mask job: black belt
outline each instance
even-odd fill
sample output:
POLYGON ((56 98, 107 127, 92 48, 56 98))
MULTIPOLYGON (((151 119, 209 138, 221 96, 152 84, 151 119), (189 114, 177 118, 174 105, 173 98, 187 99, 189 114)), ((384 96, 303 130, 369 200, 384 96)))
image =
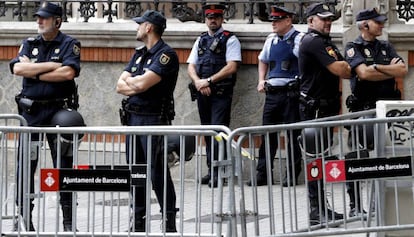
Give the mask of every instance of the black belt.
POLYGON ((162 109, 160 108, 152 108, 152 106, 142 106, 134 104, 130 104, 128 102, 125 106, 125 110, 139 115, 161 115, 162 113, 162 109), (152 109, 149 109, 150 108, 152 109))

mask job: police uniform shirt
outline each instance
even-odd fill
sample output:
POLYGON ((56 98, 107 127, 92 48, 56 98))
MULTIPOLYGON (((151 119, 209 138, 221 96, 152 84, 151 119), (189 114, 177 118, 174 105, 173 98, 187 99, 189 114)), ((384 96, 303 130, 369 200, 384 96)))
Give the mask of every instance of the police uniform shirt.
MULTIPOLYGON (((375 63, 389 65, 393 58, 401 58, 396 52, 394 48, 388 42, 384 41, 376 40, 372 42, 365 41, 360 35, 354 41, 347 44, 345 48, 345 57, 346 61, 350 64, 352 71, 351 86, 351 90, 355 93, 356 82, 358 79, 355 70, 356 67, 363 63, 369 66, 375 63)), ((394 78, 390 78, 390 79, 382 81, 360 81, 360 83, 363 83, 363 87, 372 89, 373 90, 380 90, 374 94, 379 96, 382 94, 387 93, 387 89, 390 89, 389 93, 393 93, 394 91, 395 82, 394 78), (381 90, 383 86, 385 90, 381 90)))
POLYGON ((319 98, 327 99, 336 98, 339 93, 339 77, 331 73, 327 68, 327 66, 339 60, 343 60, 343 58, 336 46, 331 41, 331 37, 323 35, 314 30, 310 29, 308 33, 303 38, 299 50, 299 55, 298 59, 299 63, 299 68, 301 75, 301 82, 300 91, 315 99, 321 99, 319 98))
MULTIPOLYGON (((55 39, 51 41, 45 41, 39 34, 37 37, 24 40, 19 50, 18 56, 10 61, 10 70, 14 75, 13 68, 14 64, 19 62, 19 56, 26 56, 33 62, 55 62, 62 63, 62 66, 71 66, 75 71, 75 77, 79 76, 80 70, 80 52, 81 46, 79 41, 61 32, 59 32, 55 39)), ((72 95, 75 89, 75 85, 74 81, 54 82, 55 83, 41 81, 30 78, 23 78, 23 84, 22 93, 23 95, 33 99, 48 99, 63 98, 72 95)))
MULTIPOLYGON (((279 39, 278 35, 275 33, 271 33, 273 34, 268 35, 264 44, 263 48, 258 57, 259 60, 265 63, 269 63, 270 59, 269 60, 271 46, 278 43, 279 39)), ((298 57, 300 41, 304 34, 304 33, 300 32, 294 39, 294 41, 293 54, 297 57, 298 57)), ((294 32, 296 31, 294 27, 293 27, 283 36, 283 40, 289 39, 294 32)))
MULTIPOLYGON (((277 44, 279 40, 279 36, 275 33, 271 33, 273 34, 268 35, 264 44, 263 48, 259 54, 258 59, 264 63, 269 65, 270 59, 270 52, 272 45, 277 44)), ((301 32, 295 36, 293 44, 294 44, 293 51, 293 53, 297 58, 299 53, 299 48, 300 42, 305 33, 301 32)), ((293 27, 283 36, 283 40, 286 40, 290 38, 292 34, 296 31, 294 27, 293 27)), ((286 84, 288 82, 284 81, 286 82, 282 82, 283 84, 277 86, 282 86, 286 84)))
POLYGON ((168 97, 172 95, 174 90, 178 75, 179 65, 178 57, 175 51, 161 39, 149 50, 145 47, 137 48, 135 53, 124 70, 128 72, 133 76, 145 74, 143 73, 148 70, 157 74, 161 77, 161 81, 144 92, 136 94, 130 98, 129 102, 141 105, 146 105, 150 102, 160 106, 161 101, 164 97, 168 97))
MULTIPOLYGON (((235 35, 233 35, 227 40, 226 47, 226 60, 227 62, 231 61, 235 61, 240 62, 241 60, 241 46, 239 41, 235 35)), ((198 56, 198 46, 199 48, 200 35, 196 40, 193 46, 190 54, 188 60, 187 58, 187 63, 192 64, 197 64, 198 56)), ((221 33, 225 30, 221 27, 215 34, 216 35, 221 33)))

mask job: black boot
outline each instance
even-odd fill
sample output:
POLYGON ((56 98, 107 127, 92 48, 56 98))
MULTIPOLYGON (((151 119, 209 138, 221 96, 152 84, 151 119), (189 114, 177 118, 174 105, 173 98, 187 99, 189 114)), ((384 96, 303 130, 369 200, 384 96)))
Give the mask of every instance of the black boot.
MULTIPOLYGON (((72 206, 68 205, 64 205, 66 206, 62 206, 63 220, 63 229, 66 233, 67 232, 73 231, 72 220, 72 206)), ((78 230, 73 230, 76 231, 78 230)))
POLYGON ((144 232, 146 231, 145 224, 145 218, 142 216, 135 215, 133 226, 132 224, 130 230, 132 232, 144 232))
POLYGON ((30 216, 26 217, 29 219, 27 221, 26 218, 25 220, 23 212, 24 213, 22 209, 20 210, 21 222, 20 224, 19 222, 19 220, 17 218, 14 223, 13 231, 18 231, 19 227, 19 224, 21 227, 20 231, 35 231, 35 229, 32 220, 32 211, 34 207, 32 204, 30 212, 27 214, 30 216))
POLYGON ((165 231, 168 232, 177 232, 176 225, 176 212, 171 212, 173 213, 167 213, 166 222, 166 226, 165 231))
MULTIPOLYGON (((21 220, 22 226, 21 224, 22 228, 19 230, 24 231, 35 231, 35 229, 31 218, 30 218, 28 223, 22 216, 21 220)), ((18 231, 19 229, 19 222, 17 218, 14 223, 13 231, 18 231)))

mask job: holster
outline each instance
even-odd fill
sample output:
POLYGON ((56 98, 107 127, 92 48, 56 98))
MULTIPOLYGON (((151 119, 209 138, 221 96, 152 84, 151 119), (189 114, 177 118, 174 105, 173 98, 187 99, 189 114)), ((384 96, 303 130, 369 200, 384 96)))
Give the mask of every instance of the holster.
POLYGON ((190 92, 191 100, 191 101, 195 101, 197 98, 197 94, 198 92, 194 84, 193 83, 189 83, 188 88, 190 92))
POLYGON ((122 125, 128 125, 129 119, 130 114, 129 113, 126 109, 127 99, 123 99, 121 104, 121 108, 119 109, 120 121, 122 125))
POLYGON ((34 100, 27 98, 22 97, 19 93, 18 95, 15 96, 15 100, 18 106, 18 110, 19 114, 22 114, 23 111, 29 114, 33 112, 34 112, 35 107, 34 106, 34 100))

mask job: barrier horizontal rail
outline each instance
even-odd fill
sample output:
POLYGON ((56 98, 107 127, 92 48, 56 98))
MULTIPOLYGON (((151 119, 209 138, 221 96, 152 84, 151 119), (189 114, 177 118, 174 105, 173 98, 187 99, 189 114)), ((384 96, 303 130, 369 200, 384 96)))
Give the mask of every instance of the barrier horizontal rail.
POLYGON ((240 236, 334 236, 352 234, 356 236, 363 236, 375 233, 413 233, 413 224, 404 217, 407 211, 412 209, 409 204, 414 202, 413 196, 404 192, 412 192, 413 148, 412 144, 414 117, 410 116, 379 118, 367 118, 375 114, 375 110, 291 124, 248 127, 235 129, 229 136, 229 140, 235 140, 237 145, 233 157, 236 180, 235 194, 236 206, 240 207, 237 215, 240 219, 238 230, 240 236), (308 196, 309 181, 318 182, 317 190, 324 190, 323 197, 318 198, 319 213, 334 213, 329 210, 343 213, 343 217, 327 215, 319 219, 318 225, 309 217, 312 204, 308 196), (257 183, 256 168, 259 155, 258 139, 265 144, 266 164, 266 181, 264 185, 257 183), (298 173, 293 166, 288 166, 293 163, 293 148, 288 142, 293 139, 293 131, 299 131, 301 151, 300 155, 302 171, 298 173), (274 158, 270 156, 270 146, 269 137, 272 133, 276 134, 278 147, 274 158), (372 169, 381 167, 374 172, 361 169, 352 176, 349 172, 358 170, 349 167, 369 164, 372 169), (350 217, 350 211, 355 210, 355 205, 357 210, 363 207, 364 213, 350 217), (349 207, 351 194, 358 199, 353 208, 349 207), (309 129, 317 132, 308 140, 304 140, 309 129), (408 140, 409 147, 401 145, 399 135, 408 140), (390 170, 398 169, 394 175, 381 168, 388 166, 390 170), (242 154, 246 152, 256 158, 252 160, 242 154), (287 177, 287 185, 282 184, 283 179, 287 177), (390 162, 402 161, 395 166, 390 162), (313 148, 313 157, 309 150, 313 148), (348 188, 351 183, 354 188, 348 188), (275 164, 271 169, 271 162, 275 164), (319 172, 315 173, 315 166, 319 172), (405 202, 399 201, 404 198, 405 202))
MULTIPOLYGON (((27 134, 27 143, 33 142, 30 135, 39 134, 44 138, 39 142, 38 171, 34 177, 35 189, 33 194, 25 193, 21 202, 18 193, 12 191, 12 197, 5 198, 4 192, 1 199, 5 201, 1 208, 2 215, 7 208, 12 210, 9 218, 0 217, 0 232, 6 236, 145 236, 166 236, 161 223, 166 223, 167 213, 161 212, 155 195, 151 190, 151 168, 144 169, 146 173, 145 183, 150 194, 146 196, 147 212, 145 221, 147 233, 135 233, 130 231, 131 208, 135 205, 129 191, 119 191, 117 185, 102 192, 102 182, 98 181, 102 176, 122 174, 126 166, 129 173, 135 165, 125 163, 125 144, 117 137, 127 135, 131 137, 144 136, 148 137, 161 136, 163 141, 169 144, 173 137, 178 136, 173 148, 166 146, 162 147, 162 158, 169 163, 177 195, 177 233, 168 233, 168 236, 231 236, 231 231, 225 228, 232 204, 228 196, 228 187, 225 183, 228 165, 224 161, 224 141, 219 140, 219 160, 213 164, 219 168, 219 181, 216 189, 201 185, 200 180, 207 168, 205 164, 205 151, 203 139, 215 139, 220 132, 228 134, 230 130, 223 126, 179 126, 119 127, 34 127, 0 126, 0 132, 6 133, 27 134), (59 202, 59 191, 42 190, 42 185, 47 184, 53 185, 50 172, 59 172, 69 180, 73 176, 85 174, 85 167, 95 171, 82 178, 76 178, 65 183, 65 188, 73 194, 73 221, 76 232, 64 232, 62 228, 62 214, 59 202), (83 133, 82 143, 72 142, 73 154, 73 169, 62 169, 58 160, 57 168, 53 168, 50 155, 50 148, 46 140, 46 134, 56 134, 58 139, 65 134, 71 134, 74 138, 83 133), (30 203, 30 198, 34 199, 33 215, 19 215, 18 207, 22 206, 26 209, 30 206, 23 201, 30 203), (194 154, 190 160, 187 156, 188 138, 195 137, 193 145, 194 154), (27 231, 23 216, 32 216, 34 231, 27 231), (78 186, 67 187, 73 180, 78 186), (102 169, 115 171, 106 173, 102 169), (90 187, 86 192, 83 187, 90 187), (84 185, 87 180, 90 185, 84 185), (79 149, 80 144, 84 149, 79 149), (94 177, 96 182, 91 182, 94 177)), ((2 171, 2 188, 16 189, 17 178, 14 173, 17 169, 18 142, 6 146, 1 143, 1 151, 7 153, 2 162, 8 164, 8 175, 2 171)), ((58 157, 63 157, 65 148, 59 143, 57 150, 58 157)), ((23 152, 21 159, 26 160, 31 152, 23 152)), ((165 180, 167 165, 165 161, 163 172, 165 180)), ((166 204, 166 195, 159 202, 166 204)), ((30 166, 21 165, 30 171, 30 166)), ((149 160, 148 167, 152 165, 149 160)), ((24 209, 23 213, 30 211, 24 209)), ((63 188, 60 193, 64 193, 63 188)))

